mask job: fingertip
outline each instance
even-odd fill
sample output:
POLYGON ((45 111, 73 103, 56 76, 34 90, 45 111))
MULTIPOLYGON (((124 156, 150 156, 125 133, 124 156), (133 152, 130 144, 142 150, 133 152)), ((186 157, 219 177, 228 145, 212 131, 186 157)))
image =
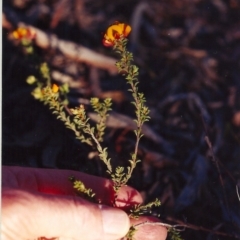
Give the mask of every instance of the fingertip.
POLYGON ((117 194, 117 196, 115 201, 116 207, 117 207, 121 209, 127 210, 137 204, 141 204, 143 201, 141 194, 135 189, 131 187, 127 186, 122 186, 117 194))
POLYGON ((145 216, 147 217, 141 217, 137 220, 132 220, 131 223, 133 225, 138 225, 138 227, 136 227, 137 230, 134 235, 134 238, 138 240, 165 240, 167 237, 167 231, 166 227, 156 224, 157 225, 151 224, 140 224, 143 223, 149 222, 152 223, 160 223, 158 218, 153 217, 149 217, 145 216))
POLYGON ((105 206, 99 205, 100 211, 101 211, 103 228, 103 235, 104 233, 103 239, 119 239, 125 236, 127 233, 130 227, 130 221, 128 215, 123 211, 118 209, 105 206))

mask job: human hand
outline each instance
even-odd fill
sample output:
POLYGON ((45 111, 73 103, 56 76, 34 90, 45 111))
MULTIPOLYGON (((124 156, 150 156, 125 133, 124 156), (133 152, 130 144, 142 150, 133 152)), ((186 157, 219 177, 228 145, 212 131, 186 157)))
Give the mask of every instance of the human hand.
MULTIPOLYGON (((86 240, 114 240, 123 238, 128 231, 131 225, 136 223, 129 220, 127 214, 121 210, 142 202, 141 195, 134 189, 127 186, 121 188, 115 203, 118 208, 109 207, 106 205, 111 205, 113 198, 112 182, 106 179, 68 170, 42 169, 2 166, 2 213, 1 234, 2 240, 17 240, 36 239, 43 236, 47 239, 53 239, 55 238, 63 240, 77 239, 86 240), (93 204, 75 195, 72 185, 67 179, 72 175, 82 181, 88 188, 92 188, 101 204, 93 204)), ((137 240, 162 240, 166 239, 167 231, 164 227, 148 225, 141 226, 133 237, 137 240)), ((143 217, 144 220, 157 221, 157 219, 143 217)))

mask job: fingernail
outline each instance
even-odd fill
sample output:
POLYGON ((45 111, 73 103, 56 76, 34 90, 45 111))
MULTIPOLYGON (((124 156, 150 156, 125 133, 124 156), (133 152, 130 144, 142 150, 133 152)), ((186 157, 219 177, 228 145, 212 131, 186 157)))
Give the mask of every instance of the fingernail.
POLYGON ((99 207, 100 207, 102 215, 103 229, 105 235, 103 236, 107 239, 108 238, 117 239, 125 236, 127 233, 130 227, 130 222, 129 218, 125 212, 121 210, 108 207, 100 205, 99 207))

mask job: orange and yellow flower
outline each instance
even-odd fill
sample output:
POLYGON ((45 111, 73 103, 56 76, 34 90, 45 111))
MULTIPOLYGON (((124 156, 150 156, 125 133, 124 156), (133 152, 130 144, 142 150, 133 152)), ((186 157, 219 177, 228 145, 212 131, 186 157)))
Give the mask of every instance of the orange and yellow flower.
POLYGON ((114 45, 115 40, 119 39, 121 36, 126 37, 128 36, 131 31, 131 26, 127 24, 123 23, 122 23, 117 22, 110 26, 109 26, 105 34, 104 33, 103 44, 104 46, 109 47, 114 45))
POLYGON ((36 36, 35 30, 34 32, 32 29, 21 27, 18 28, 12 33, 14 38, 19 40, 26 39, 31 40, 35 38, 36 36))
POLYGON ((59 90, 59 89, 58 85, 54 84, 52 86, 52 91, 53 93, 57 93, 59 90))

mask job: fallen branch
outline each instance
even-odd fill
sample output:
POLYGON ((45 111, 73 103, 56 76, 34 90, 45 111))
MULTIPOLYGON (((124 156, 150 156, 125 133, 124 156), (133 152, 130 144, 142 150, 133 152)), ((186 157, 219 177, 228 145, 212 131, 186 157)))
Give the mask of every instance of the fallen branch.
MULTIPOLYGON (((111 74, 117 74, 117 69, 115 65, 116 61, 114 58, 108 57, 82 46, 69 41, 60 40, 57 36, 52 34, 48 34, 41 30, 25 23, 20 22, 16 25, 19 27, 24 27, 28 28, 36 33, 35 43, 39 47, 43 49, 54 49, 59 51, 68 58, 78 62, 83 62, 92 66, 106 70, 111 74)), ((6 14, 2 12, 2 22, 3 28, 10 30, 14 29, 13 25, 7 18, 6 14)))

